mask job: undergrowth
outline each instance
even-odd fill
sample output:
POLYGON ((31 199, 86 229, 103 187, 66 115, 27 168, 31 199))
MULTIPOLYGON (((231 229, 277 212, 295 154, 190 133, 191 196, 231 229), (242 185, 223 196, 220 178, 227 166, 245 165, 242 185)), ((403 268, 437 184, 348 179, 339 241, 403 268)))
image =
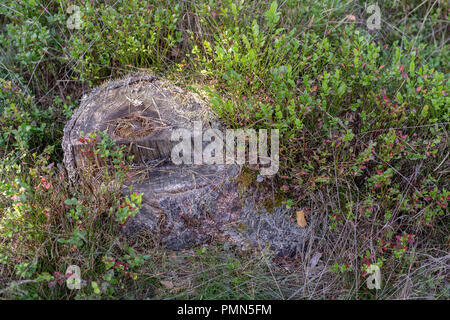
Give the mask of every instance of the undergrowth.
POLYGON ((4 0, 0 9, 0 297, 23 299, 144 299, 148 298, 233 299, 342 299, 449 298, 449 253, 448 176, 449 165, 448 4, 444 1, 384 1, 380 6, 382 29, 369 31, 366 26, 368 1, 285 1, 281 2, 218 0, 182 2, 167 0, 95 1, 4 0), (199 91, 229 128, 280 129, 280 170, 271 183, 292 211, 303 210, 316 231, 303 257, 275 258, 266 247, 247 254, 217 243, 183 252, 171 252, 161 247, 151 234, 130 241, 119 233, 128 218, 138 212, 143 195, 121 192, 128 173, 124 154, 103 132, 80 138, 87 164, 78 184, 69 181, 62 166, 62 128, 78 105, 80 97, 95 85, 133 71, 149 71, 199 91), (65 271, 71 265, 81 266, 81 290, 68 290, 65 271), (384 276, 381 290, 366 288, 367 271, 376 264, 384 276), (74 17, 67 7, 77 5, 80 10, 80 29, 68 28, 67 21, 74 17))

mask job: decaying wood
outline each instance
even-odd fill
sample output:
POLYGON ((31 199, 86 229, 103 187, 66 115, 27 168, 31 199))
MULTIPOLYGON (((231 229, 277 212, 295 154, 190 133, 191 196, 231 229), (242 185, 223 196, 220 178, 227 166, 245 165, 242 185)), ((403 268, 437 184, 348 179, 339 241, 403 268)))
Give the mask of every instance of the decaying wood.
POLYGON ((85 134, 96 131, 106 131, 120 145, 125 145, 135 156, 135 161, 145 168, 145 175, 140 175, 127 183, 133 186, 133 191, 143 193, 143 204, 139 213, 127 223, 124 232, 131 236, 137 232, 146 231, 156 237, 167 247, 173 249, 183 249, 217 239, 230 242, 240 248, 247 249, 257 246, 264 247, 268 246, 283 255, 301 252, 310 229, 300 227, 293 222, 286 207, 280 206, 267 210, 260 200, 265 196, 262 191, 252 187, 243 190, 236 181, 241 169, 235 165, 188 165, 176 166, 170 160, 171 150, 174 144, 170 139, 172 130, 180 128, 192 129, 193 121, 200 120, 204 123, 204 127, 220 125, 214 119, 206 104, 196 94, 182 89, 152 75, 132 75, 120 80, 108 83, 94 90, 83 98, 80 106, 65 127, 63 140, 64 162, 70 178, 75 184, 78 169, 83 167, 83 158, 79 151, 79 139, 81 132, 85 134))
POLYGON ((75 177, 77 167, 82 166, 82 158, 78 148, 81 144, 78 140, 81 133, 87 134, 94 131, 105 131, 121 145, 127 145, 137 161, 144 163, 156 159, 168 158, 174 143, 170 141, 171 130, 179 128, 190 128, 193 120, 202 120, 208 118, 207 109, 203 103, 196 95, 181 89, 153 76, 144 76, 140 75, 109 83, 101 87, 94 89, 92 93, 82 99, 81 107, 77 109, 72 118, 67 124, 64 131, 63 147, 65 158, 65 164, 71 179, 75 177))

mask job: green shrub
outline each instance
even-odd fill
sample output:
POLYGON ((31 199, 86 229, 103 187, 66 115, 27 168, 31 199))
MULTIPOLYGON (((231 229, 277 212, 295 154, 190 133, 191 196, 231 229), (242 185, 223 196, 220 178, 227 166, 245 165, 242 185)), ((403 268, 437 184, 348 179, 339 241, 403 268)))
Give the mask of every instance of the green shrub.
POLYGON ((52 137, 52 133, 47 124, 52 117, 52 110, 41 111, 37 108, 33 97, 26 93, 10 81, 6 81, 0 78, 0 155, 13 149, 22 152, 28 152, 28 150, 33 149, 40 146, 43 141, 50 141, 52 137))
POLYGON ((87 1, 82 9, 82 21, 81 28, 71 36, 69 50, 71 59, 76 61, 74 69, 80 73, 82 79, 95 80, 116 73, 118 69, 161 67, 167 64, 166 59, 177 46, 181 40, 181 32, 177 30, 177 24, 180 17, 180 8, 178 4, 168 7, 157 6, 158 1, 132 0, 113 7, 106 4, 102 4, 94 7, 87 1))

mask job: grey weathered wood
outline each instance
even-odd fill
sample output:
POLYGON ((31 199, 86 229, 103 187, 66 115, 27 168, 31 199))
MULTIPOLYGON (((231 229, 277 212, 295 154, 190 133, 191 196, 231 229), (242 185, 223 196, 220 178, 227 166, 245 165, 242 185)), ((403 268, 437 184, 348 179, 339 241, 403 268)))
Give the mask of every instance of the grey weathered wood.
POLYGON ((74 178, 77 166, 82 166, 82 158, 78 150, 80 145, 78 140, 82 131, 85 134, 95 131, 105 131, 121 145, 128 145, 136 160, 142 162, 169 157, 173 144, 170 140, 171 130, 179 128, 192 128, 192 121, 208 118, 208 110, 203 102, 194 94, 181 89, 153 76, 137 75, 109 83, 101 87, 94 89, 92 93, 83 97, 81 104, 65 127, 62 145, 65 157, 64 161, 70 177, 74 178))

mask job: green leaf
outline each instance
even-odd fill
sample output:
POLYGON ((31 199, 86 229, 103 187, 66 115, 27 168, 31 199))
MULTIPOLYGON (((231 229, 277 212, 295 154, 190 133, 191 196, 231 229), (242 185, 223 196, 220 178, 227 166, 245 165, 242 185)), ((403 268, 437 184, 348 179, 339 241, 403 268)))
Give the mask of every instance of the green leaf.
POLYGON ((91 285, 93 289, 95 294, 100 294, 101 292, 99 288, 97 283, 94 280, 93 282, 92 280, 91 285))

